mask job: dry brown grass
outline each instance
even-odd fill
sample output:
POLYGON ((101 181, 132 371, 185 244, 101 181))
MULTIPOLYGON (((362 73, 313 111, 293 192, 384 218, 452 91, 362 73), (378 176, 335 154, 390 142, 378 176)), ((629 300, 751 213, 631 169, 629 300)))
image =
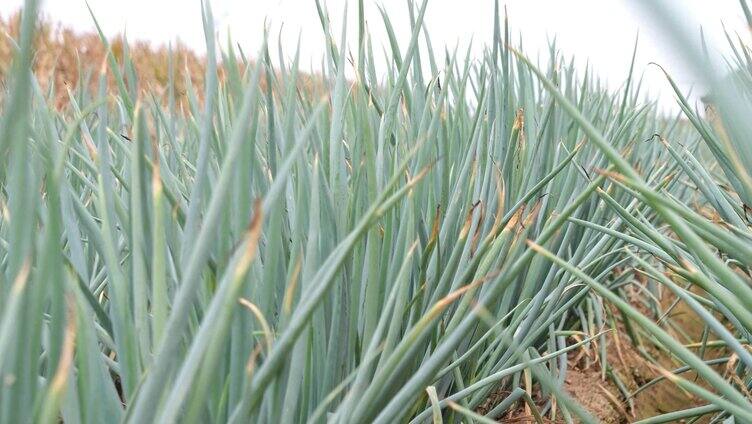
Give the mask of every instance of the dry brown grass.
MULTIPOLYGON (((98 83, 97 78, 91 78, 106 60, 106 48, 97 34, 77 32, 44 18, 38 24, 34 45, 35 50, 33 70, 42 88, 46 90, 54 83, 55 91, 55 106, 59 108, 67 103, 68 96, 66 87, 75 88, 80 85, 82 79, 89 89, 95 89, 98 83)), ((179 42, 170 49, 164 46, 156 47, 145 41, 129 41, 128 50, 138 78, 139 96, 145 91, 158 96, 164 100, 170 72, 169 61, 172 54, 176 100, 182 104, 186 99, 186 77, 190 78, 200 101, 203 91, 206 59, 179 42)), ((0 84, 3 84, 12 62, 14 50, 11 39, 17 39, 20 22, 20 13, 9 17, 0 16, 0 84)), ((298 73, 297 87, 305 92, 323 94, 327 91, 325 80, 314 74, 298 73)), ((125 44, 122 36, 109 40, 113 55, 122 67, 125 44)), ((111 93, 117 90, 114 74, 108 72, 109 89, 111 93)), ((224 65, 220 63, 218 73, 221 81, 225 75, 224 65)), ((261 88, 266 89, 266 74, 262 73, 261 88)))
MULTIPOLYGON (((91 88, 97 84, 96 78, 88 78, 87 75, 99 68, 106 58, 106 50, 98 35, 93 33, 80 33, 43 19, 38 26, 35 39, 34 71, 42 87, 46 90, 53 82, 56 88, 56 100, 59 105, 65 102, 67 95, 64 86, 77 87, 83 78, 91 88)), ((146 42, 136 41, 129 44, 130 55, 139 78, 139 87, 162 95, 169 79, 169 58, 171 53, 175 69, 174 79, 176 92, 179 98, 185 95, 185 75, 189 76, 196 89, 200 91, 203 87, 204 69, 204 60, 184 45, 176 44, 171 51, 165 47, 155 47, 146 42)), ((13 44, 9 38, 17 39, 20 20, 20 14, 9 17, 0 17, 0 81, 4 80, 13 58, 13 44)), ((121 64, 125 48, 124 40, 120 37, 110 40, 112 52, 121 64)), ((110 72, 108 79, 111 90, 116 88, 114 78, 110 72)))

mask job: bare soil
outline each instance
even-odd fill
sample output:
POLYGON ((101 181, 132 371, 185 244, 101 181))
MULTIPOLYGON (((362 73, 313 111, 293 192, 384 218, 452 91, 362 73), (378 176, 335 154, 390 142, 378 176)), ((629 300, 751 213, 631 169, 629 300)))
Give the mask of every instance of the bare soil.
MULTIPOLYGON (((565 391, 601 423, 627 423, 699 405, 704 403, 667 380, 663 380, 640 392, 629 402, 610 376, 602 379, 602 365, 597 354, 597 344, 568 354, 568 367, 564 387, 565 391)), ((674 358, 652 345, 646 337, 642 337, 643 351, 633 344, 628 335, 617 311, 611 308, 617 319, 617 332, 607 332, 607 361, 610 370, 622 383, 630 394, 659 375, 658 367, 671 370, 682 366, 674 358), (643 352, 655 360, 657 364, 651 363, 643 352)), ((703 323, 682 301, 673 306, 675 297, 664 292, 660 303, 662 312, 669 311, 666 318, 671 320, 674 325, 664 327, 678 339, 688 344, 702 339, 703 323)), ((500 421, 504 423, 535 423, 523 402, 519 402, 516 408, 500 421)), ((478 411, 488 411, 509 394, 504 392, 494 392, 478 411)), ((630 302, 648 317, 653 313, 635 297, 630 302)), ((554 418, 550 411, 545 418, 546 422, 554 423, 565 422, 558 410, 554 418)), ((546 401, 541 398, 539 389, 536 385, 532 391, 532 397, 541 407, 546 401)), ((722 349, 708 349, 705 355, 707 359, 718 357, 724 353, 722 349)), ((681 376, 701 384, 694 372, 685 372, 681 376)), ((709 417, 703 417, 698 423, 709 423, 709 417)), ((718 365, 719 372, 723 372, 723 365, 718 365)))

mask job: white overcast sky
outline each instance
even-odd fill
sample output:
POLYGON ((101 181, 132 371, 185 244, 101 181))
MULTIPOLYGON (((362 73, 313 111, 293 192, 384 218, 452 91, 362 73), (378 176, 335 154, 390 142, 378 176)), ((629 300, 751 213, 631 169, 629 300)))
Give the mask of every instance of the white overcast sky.
MULTIPOLYGON (((660 72, 647 63, 658 62, 675 74, 683 87, 687 88, 694 83, 693 79, 682 67, 681 59, 666 42, 661 30, 648 19, 649 11, 643 7, 651 1, 616 0, 500 0, 500 4, 508 8, 513 34, 522 34, 526 53, 531 56, 546 51, 548 40, 555 36, 560 49, 565 56, 575 55, 581 67, 587 60, 598 74, 616 88, 626 76, 636 33, 641 32, 636 72, 645 72, 645 85, 667 108, 672 102, 672 94, 660 72)), ((282 25, 282 41, 287 55, 292 56, 300 31, 302 63, 308 68, 319 66, 324 50, 324 43, 314 0, 212 0, 216 26, 222 38, 231 31, 233 40, 241 45, 246 52, 253 52, 260 45, 264 20, 270 21, 272 34, 277 34, 282 25)), ((140 39, 162 44, 178 39, 201 52, 204 48, 199 0, 88 0, 106 34, 114 35, 126 29, 129 39, 140 39)), ((429 0, 426 20, 434 48, 467 44, 471 38, 477 54, 483 44, 490 40, 493 28, 493 0, 429 0)), ((705 32, 723 43, 722 23, 731 31, 749 35, 737 0, 665 0, 683 11, 680 19, 699 29, 700 21, 705 32)), ((366 0, 366 17, 376 53, 380 53, 386 38, 377 4, 381 4, 388 12, 403 51, 409 37, 409 21, 406 0, 366 0)), ((76 30, 93 31, 93 24, 83 0, 45 0, 43 4, 45 15, 76 30)), ((335 36, 339 37, 345 0, 322 0, 327 6, 333 23, 335 36)), ((349 40, 355 40, 357 0, 350 0, 349 40)), ((24 0, 0 0, 0 14, 6 15, 22 5, 24 0)))

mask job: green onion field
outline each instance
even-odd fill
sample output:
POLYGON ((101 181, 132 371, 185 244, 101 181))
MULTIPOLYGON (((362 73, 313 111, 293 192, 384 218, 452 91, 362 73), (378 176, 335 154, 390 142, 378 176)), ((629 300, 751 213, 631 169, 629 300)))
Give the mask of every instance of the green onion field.
MULTIPOLYGON (((27 0, 16 34, 6 40, 13 54, 0 83, 0 423, 477 423, 642 422, 752 423, 752 48, 730 33, 725 61, 714 61, 657 1, 634 1, 652 14, 711 91, 704 104, 682 91, 666 73, 681 113, 665 114, 641 88, 640 70, 624 69, 622 88, 614 90, 552 46, 547 56, 529 57, 499 4, 483 55, 432 44, 425 12, 432 0, 409 1, 412 38, 398 44, 388 12, 366 26, 362 10, 379 6, 370 0, 349 1, 362 18, 345 24, 357 28, 357 41, 330 29, 330 19, 343 13, 315 0, 328 52, 315 76, 300 71, 299 51, 282 52, 272 42, 242 52, 229 40, 216 39, 210 2, 202 5, 206 51, 200 88, 171 60, 162 86, 143 82, 126 46, 116 55, 103 34, 104 61, 80 64, 78 85, 42 84, 32 69, 39 47, 34 43, 39 4, 27 0), (382 25, 390 36, 386 51, 371 42, 368 25, 382 25), (387 72, 377 72, 374 58, 387 56, 387 72)), ((740 10, 752 21, 748 0, 740 0, 740 10)))

